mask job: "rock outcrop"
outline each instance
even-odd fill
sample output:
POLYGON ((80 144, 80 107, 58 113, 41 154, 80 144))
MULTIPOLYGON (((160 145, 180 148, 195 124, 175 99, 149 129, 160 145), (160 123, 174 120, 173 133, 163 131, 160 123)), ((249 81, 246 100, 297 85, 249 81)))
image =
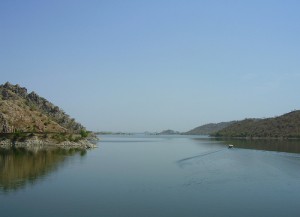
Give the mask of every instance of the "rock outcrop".
POLYGON ((12 131, 11 127, 9 126, 8 122, 2 113, 0 113, 0 132, 5 133, 11 133, 12 131))

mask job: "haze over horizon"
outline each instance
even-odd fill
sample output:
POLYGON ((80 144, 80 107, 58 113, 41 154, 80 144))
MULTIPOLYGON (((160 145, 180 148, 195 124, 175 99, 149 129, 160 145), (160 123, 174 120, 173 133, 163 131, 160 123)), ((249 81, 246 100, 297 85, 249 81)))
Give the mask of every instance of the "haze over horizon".
POLYGON ((60 107, 90 130, 136 132, 170 130, 187 131, 203 124, 251 118, 274 117, 300 108, 299 94, 300 64, 300 26, 299 1, 272 1, 268 0, 240 1, 157 1, 75 1, 65 0, 57 1, 0 1, 0 68, 1 74, 0 83, 8 82, 23 86, 47 99, 60 107))

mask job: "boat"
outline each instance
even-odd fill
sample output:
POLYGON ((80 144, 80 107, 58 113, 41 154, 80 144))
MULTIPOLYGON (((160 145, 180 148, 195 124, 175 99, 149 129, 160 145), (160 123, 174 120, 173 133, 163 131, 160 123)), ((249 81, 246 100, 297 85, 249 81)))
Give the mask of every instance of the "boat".
POLYGON ((228 148, 233 148, 233 146, 234 145, 230 144, 229 143, 228 148))

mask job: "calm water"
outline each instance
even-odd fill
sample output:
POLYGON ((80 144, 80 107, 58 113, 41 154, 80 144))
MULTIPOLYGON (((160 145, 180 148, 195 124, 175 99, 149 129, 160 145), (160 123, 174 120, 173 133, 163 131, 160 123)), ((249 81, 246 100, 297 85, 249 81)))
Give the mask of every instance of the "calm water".
POLYGON ((192 217, 196 216, 213 217, 222 216, 237 217, 299 216, 300 208, 300 141, 294 141, 224 141, 202 137, 180 136, 103 136, 98 148, 83 153, 77 150, 48 150, 36 151, 14 150, 0 150, 0 207, 1 217, 26 216, 32 217, 37 216, 64 216, 143 217, 192 217), (229 143, 236 145, 234 149, 229 149, 225 145, 229 143))

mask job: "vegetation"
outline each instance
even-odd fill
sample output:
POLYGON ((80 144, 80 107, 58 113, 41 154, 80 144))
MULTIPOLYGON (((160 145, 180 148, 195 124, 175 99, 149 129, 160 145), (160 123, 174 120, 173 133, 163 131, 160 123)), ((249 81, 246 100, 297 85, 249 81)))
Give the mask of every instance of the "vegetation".
POLYGON ((209 135, 217 132, 227 127, 236 122, 237 121, 233 121, 229 122, 213 123, 203 125, 195 128, 183 134, 188 135, 209 135))
POLYGON ((300 138, 300 110, 296 111, 293 111, 278 117, 262 119, 246 119, 235 123, 211 135, 218 137, 231 137, 254 138, 300 138))
POLYGON ((27 94, 27 89, 18 85, 13 85, 7 82, 3 85, 0 85, 0 133, 12 133, 17 130, 25 132, 32 131, 41 133, 42 132, 50 131, 54 133, 61 133, 65 132, 70 133, 80 134, 81 130, 86 130, 82 125, 78 123, 61 109, 40 96, 33 92, 27 94))
POLYGON ((80 134, 82 138, 87 138, 89 136, 89 132, 84 130, 82 130, 81 129, 80 134))
POLYGON ((28 133, 25 133, 21 131, 17 131, 13 133, 4 133, 6 134, 2 133, 0 135, 0 140, 8 139, 12 141, 13 142, 20 141, 24 141, 28 138, 32 137, 32 135, 28 133))
POLYGON ((0 140, 10 139, 13 142, 21 142, 33 137, 43 140, 60 143, 66 141, 77 142, 88 137, 90 134, 82 125, 78 123, 61 109, 33 92, 27 94, 27 89, 18 85, 13 85, 7 82, 3 85, 0 85, 0 140))
POLYGON ((24 132, 20 131, 17 131, 13 133, 13 137, 12 140, 15 141, 25 141, 25 140, 27 136, 24 132))

